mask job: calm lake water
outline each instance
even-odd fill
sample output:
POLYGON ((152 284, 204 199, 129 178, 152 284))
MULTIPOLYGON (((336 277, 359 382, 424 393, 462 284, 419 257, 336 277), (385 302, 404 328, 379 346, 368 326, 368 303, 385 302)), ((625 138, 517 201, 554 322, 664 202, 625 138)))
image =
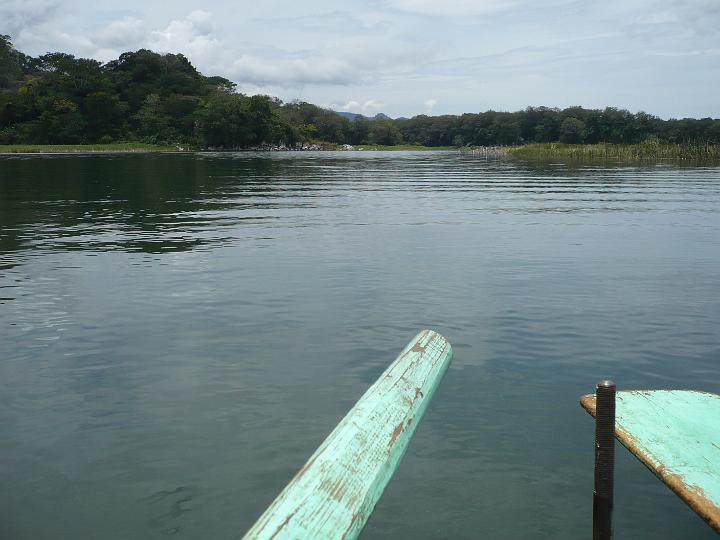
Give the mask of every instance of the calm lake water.
MULTIPOLYGON (((426 326, 442 332, 454 345, 455 359, 402 463, 363 534, 363 539, 589 538, 591 522, 594 426, 576 400, 602 378, 613 377, 621 388, 693 388, 720 393, 720 168, 537 165, 479 159, 455 153, 347 153, 310 153, 15 157, 0 158, 0 539, 239 538, 352 405, 418 331, 426 326)), ((615 538, 715 539, 714 532, 621 447, 617 448, 615 538)))

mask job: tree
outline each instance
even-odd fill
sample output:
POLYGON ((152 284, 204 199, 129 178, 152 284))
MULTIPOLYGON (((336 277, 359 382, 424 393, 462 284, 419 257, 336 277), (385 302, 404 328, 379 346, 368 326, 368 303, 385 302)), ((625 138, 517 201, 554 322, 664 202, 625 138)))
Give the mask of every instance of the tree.
POLYGON ((83 110, 87 118, 87 135, 88 139, 94 142, 99 141, 104 138, 115 138, 122 132, 124 114, 127 108, 125 104, 120 102, 119 98, 115 95, 102 91, 88 94, 83 101, 83 110))
POLYGON ((109 81, 104 77, 100 62, 90 59, 77 58, 70 54, 55 52, 46 54, 38 58, 38 69, 46 75, 41 79, 47 86, 48 91, 61 94, 73 98, 81 98, 93 92, 109 90, 111 86, 109 81))
POLYGON ((568 144, 578 144, 583 142, 584 138, 585 125, 583 121, 573 117, 569 117, 564 120, 560 126, 560 142, 568 144))
POLYGON ((138 127, 138 133, 147 141, 155 143, 162 142, 167 142, 168 130, 170 120, 163 107, 162 100, 158 94, 149 94, 139 111, 134 115, 134 119, 137 123, 138 127))
POLYGON ((20 53, 13 48, 9 35, 0 35, 0 89, 10 87, 16 82, 21 80, 23 75, 21 64, 20 53))
POLYGON ((198 116, 199 137, 205 146, 221 148, 232 148, 249 146, 255 137, 251 131, 248 113, 248 98, 240 94, 216 93, 208 98, 198 116))
POLYGON ((495 144, 508 145, 520 144, 521 140, 520 122, 514 118, 507 118, 503 116, 497 116, 493 122, 493 128, 495 132, 495 144))
POLYGON ((247 96, 237 93, 235 83, 222 77, 202 75, 182 54, 161 54, 145 49, 124 53, 106 64, 56 51, 34 59, 15 49, 7 35, 0 37, 0 141, 15 143, 50 143, 94 142, 116 139, 185 143, 230 148, 283 143, 291 145, 308 141, 360 144, 365 143, 392 145, 405 142, 430 146, 463 145, 513 145, 532 142, 638 143, 653 137, 662 142, 720 143, 720 120, 708 118, 664 120, 643 112, 633 114, 626 110, 610 107, 603 109, 531 107, 515 112, 488 111, 461 115, 417 116, 407 119, 372 118, 359 117, 351 121, 330 110, 300 101, 283 104, 279 99, 268 96, 247 96))
POLYGON ((376 120, 371 123, 369 138, 369 143, 374 144, 391 146, 402 143, 402 136, 397 126, 392 121, 384 120, 376 120))

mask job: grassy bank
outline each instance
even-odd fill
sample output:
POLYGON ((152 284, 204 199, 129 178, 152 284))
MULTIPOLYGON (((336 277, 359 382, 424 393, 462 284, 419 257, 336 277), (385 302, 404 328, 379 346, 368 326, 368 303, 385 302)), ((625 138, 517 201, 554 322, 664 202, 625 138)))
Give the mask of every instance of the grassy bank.
POLYGON ((559 143, 531 144, 508 149, 508 154, 514 157, 526 159, 545 160, 554 159, 583 160, 642 161, 688 161, 692 162, 715 161, 720 161, 720 144, 665 144, 652 141, 630 145, 620 144, 563 144, 559 143))
POLYGON ((91 153, 136 152, 158 152, 179 151, 178 147, 174 146, 155 145, 140 143, 111 143, 109 144, 83 144, 61 145, 34 145, 28 144, 6 145, 0 145, 0 154, 7 153, 91 153))

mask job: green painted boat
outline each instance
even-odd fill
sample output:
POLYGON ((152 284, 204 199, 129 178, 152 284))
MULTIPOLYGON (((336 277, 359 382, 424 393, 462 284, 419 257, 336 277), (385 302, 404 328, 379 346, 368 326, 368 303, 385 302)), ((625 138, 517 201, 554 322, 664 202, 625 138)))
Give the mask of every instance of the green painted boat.
MULTIPOLYGON (((453 349, 444 337, 430 330, 423 330, 405 348, 396 359, 358 401, 244 536, 246 540, 301 539, 351 540, 358 537, 400 462, 417 427, 452 360, 453 349)), ((596 482, 594 496, 593 539, 612 538, 613 435, 678 495, 715 530, 720 532, 720 396, 704 392, 668 390, 616 391, 613 381, 602 381, 597 391, 603 391, 602 400, 596 399, 599 394, 582 396, 580 403, 596 420, 596 482)))
MULTIPOLYGON (((720 395, 696 391, 666 390, 633 390, 617 392, 615 403, 615 437, 685 502, 716 531, 720 533, 720 395)), ((580 403, 591 415, 596 416, 596 395, 586 395, 581 398, 580 403)))
POLYGON ((244 536, 245 540, 298 539, 328 539, 347 540, 357 538, 400 462, 414 433, 452 358, 452 348, 445 338, 429 329, 418 334, 346 415, 253 526, 244 536))

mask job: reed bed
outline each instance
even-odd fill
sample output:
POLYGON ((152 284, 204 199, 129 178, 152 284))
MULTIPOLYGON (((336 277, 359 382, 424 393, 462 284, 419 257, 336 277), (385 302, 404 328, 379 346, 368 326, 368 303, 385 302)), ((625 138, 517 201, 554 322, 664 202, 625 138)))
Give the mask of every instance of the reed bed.
POLYGON ((653 141, 637 144, 610 144, 606 143, 592 144, 563 144, 559 143, 531 144, 512 148, 507 152, 512 156, 518 158, 544 160, 553 159, 586 160, 639 161, 677 161, 700 162, 720 162, 720 144, 707 143, 703 144, 690 143, 686 144, 666 144, 653 141))
POLYGON ((512 147, 498 146, 481 146, 479 147, 472 147, 467 150, 463 149, 463 151, 467 151, 471 155, 480 157, 489 158, 501 158, 509 156, 509 151, 512 147))
POLYGON ((111 143, 107 144, 75 144, 59 145, 25 144, 0 145, 0 154, 15 153, 102 153, 127 152, 129 153, 138 152, 159 152, 178 151, 183 149, 176 146, 164 145, 157 145, 141 143, 111 143))

